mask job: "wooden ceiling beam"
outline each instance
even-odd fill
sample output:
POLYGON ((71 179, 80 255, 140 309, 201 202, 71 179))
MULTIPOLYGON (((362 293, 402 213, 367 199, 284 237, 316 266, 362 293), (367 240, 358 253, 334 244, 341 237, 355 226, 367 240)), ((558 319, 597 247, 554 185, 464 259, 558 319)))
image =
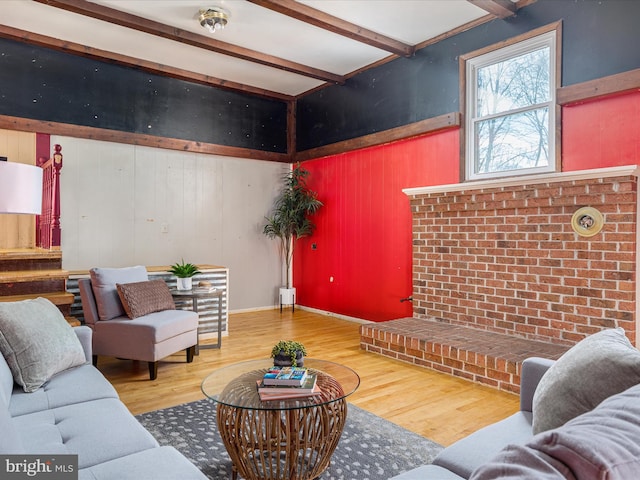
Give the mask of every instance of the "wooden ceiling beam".
POLYGON ((405 57, 411 57, 415 52, 415 47, 377 33, 324 12, 293 0, 247 0, 252 3, 290 17, 365 44, 405 57))
POLYGON ((345 84, 345 77, 308 66, 214 39, 124 12, 112 8, 82 0, 35 0, 36 2, 121 26, 214 52, 267 66, 323 81, 338 84, 345 84))
POLYGON ((506 18, 516 14, 518 7, 515 3, 510 0, 469 0, 467 1, 478 7, 499 18, 506 18))

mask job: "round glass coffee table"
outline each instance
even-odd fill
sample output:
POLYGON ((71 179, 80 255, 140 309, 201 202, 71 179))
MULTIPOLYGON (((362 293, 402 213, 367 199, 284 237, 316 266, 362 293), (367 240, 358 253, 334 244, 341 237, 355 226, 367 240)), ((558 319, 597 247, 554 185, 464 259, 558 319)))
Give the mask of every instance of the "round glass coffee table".
POLYGON ((273 363, 272 359, 253 360, 230 365, 214 371, 205 378, 202 384, 202 392, 217 403, 217 423, 220 434, 233 463, 232 478, 236 478, 238 473, 247 480, 297 479, 302 480, 317 478, 329 465, 331 456, 336 448, 345 424, 347 413, 346 397, 356 391, 360 382, 358 374, 348 367, 329 361, 305 358, 304 366, 317 375, 317 385, 321 392, 317 395, 290 399, 261 401, 256 386, 273 363))

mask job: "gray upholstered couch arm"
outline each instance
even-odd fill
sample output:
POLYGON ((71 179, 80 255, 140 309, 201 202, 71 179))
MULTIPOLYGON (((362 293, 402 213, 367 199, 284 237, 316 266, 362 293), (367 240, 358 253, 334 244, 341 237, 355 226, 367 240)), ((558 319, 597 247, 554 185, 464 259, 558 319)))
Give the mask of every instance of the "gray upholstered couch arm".
POLYGON ((84 326, 73 327, 74 331, 78 337, 83 348, 87 362, 92 362, 92 331, 90 327, 84 326))
POLYGON ((543 375, 554 362, 553 360, 537 357, 531 357, 524 360, 522 364, 521 371, 520 409, 521 411, 532 412, 533 397, 538 384, 543 375))

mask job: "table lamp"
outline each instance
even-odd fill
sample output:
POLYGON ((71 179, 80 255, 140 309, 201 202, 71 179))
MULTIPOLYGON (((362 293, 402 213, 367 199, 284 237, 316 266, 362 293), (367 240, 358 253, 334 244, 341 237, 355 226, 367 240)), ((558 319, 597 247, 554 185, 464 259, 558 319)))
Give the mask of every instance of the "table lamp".
POLYGON ((23 214, 41 214, 42 204, 43 174, 42 168, 35 166, 20 163, 4 161, 0 161, 0 213, 23 214))

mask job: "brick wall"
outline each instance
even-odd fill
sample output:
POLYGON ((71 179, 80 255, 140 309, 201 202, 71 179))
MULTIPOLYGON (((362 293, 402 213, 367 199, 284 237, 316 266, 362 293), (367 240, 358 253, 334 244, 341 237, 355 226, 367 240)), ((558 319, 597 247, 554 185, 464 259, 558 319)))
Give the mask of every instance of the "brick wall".
POLYGON ((632 341, 636 341, 636 250, 637 178, 634 170, 618 168, 542 177, 521 177, 517 185, 512 181, 456 185, 449 189, 442 188, 408 189, 413 217, 413 248, 414 318, 429 318, 532 339, 569 345, 603 328, 622 326, 632 341), (583 237, 573 231, 571 221, 573 213, 583 205, 599 209, 605 219, 602 232, 590 237, 583 237))

